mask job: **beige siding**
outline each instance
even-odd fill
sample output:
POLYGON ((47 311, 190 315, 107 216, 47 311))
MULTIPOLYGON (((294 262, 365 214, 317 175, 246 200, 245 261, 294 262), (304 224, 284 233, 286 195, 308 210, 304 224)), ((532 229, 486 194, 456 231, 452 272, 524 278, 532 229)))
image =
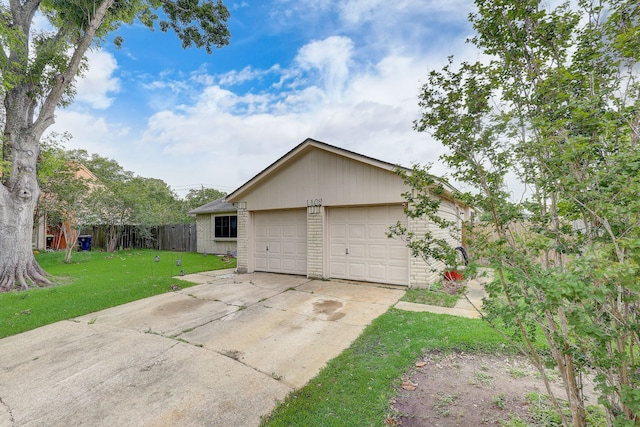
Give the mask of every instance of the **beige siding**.
POLYGON ((325 151, 314 149, 302 154, 284 167, 278 169, 257 185, 253 190, 242 197, 251 210, 283 209, 292 208, 306 208, 308 199, 322 199, 323 206, 340 206, 395 203, 402 202, 403 183, 401 178, 386 170, 379 168, 325 151))

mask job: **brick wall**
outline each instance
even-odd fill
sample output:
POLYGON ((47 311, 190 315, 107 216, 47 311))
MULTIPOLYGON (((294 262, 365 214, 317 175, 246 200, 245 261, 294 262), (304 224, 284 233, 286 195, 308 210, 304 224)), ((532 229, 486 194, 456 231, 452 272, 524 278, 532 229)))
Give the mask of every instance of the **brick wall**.
MULTIPOLYGON (((442 279, 446 265, 442 262, 433 260, 433 259, 426 261, 419 257, 415 258, 411 256, 410 263, 410 287, 415 288, 424 288, 442 279)), ((409 219, 409 229, 415 232, 418 237, 424 235, 426 231, 430 230, 435 238, 447 240, 452 247, 457 247, 461 245, 461 231, 454 231, 452 237, 452 230, 446 229, 442 229, 436 225, 430 223, 425 219, 409 219)), ((457 214, 458 206, 452 202, 447 200, 443 200, 440 208, 439 215, 446 219, 454 222, 461 227, 461 220, 457 214)))
POLYGON ((208 214, 196 215, 197 235, 197 252, 201 253, 216 254, 224 255, 229 254, 233 255, 237 249, 237 243, 235 239, 231 240, 229 239, 215 240, 214 236, 213 223, 214 215, 208 214))
POLYGON ((323 226, 324 222, 324 207, 320 206, 312 206, 307 208, 307 277, 316 279, 323 278, 323 244, 324 230, 323 226))
POLYGON ((246 208, 246 203, 242 202, 238 204, 237 217, 237 231, 238 235, 237 244, 237 269, 238 273, 248 273, 249 271, 248 259, 249 255, 249 213, 246 208))

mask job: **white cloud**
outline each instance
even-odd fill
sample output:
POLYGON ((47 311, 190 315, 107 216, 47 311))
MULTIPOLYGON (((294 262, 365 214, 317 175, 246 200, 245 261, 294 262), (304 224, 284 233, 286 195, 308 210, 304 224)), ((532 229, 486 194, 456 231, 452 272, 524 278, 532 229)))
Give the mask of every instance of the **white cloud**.
POLYGON ((329 99, 335 102, 340 96, 349 76, 349 68, 353 47, 353 43, 349 38, 340 36, 332 36, 322 40, 313 41, 300 49, 296 57, 296 61, 302 69, 312 69, 317 70, 320 74, 324 89, 329 99))
POLYGON ((78 102, 86 104, 92 108, 99 109, 107 109, 111 104, 113 99, 112 95, 118 92, 120 88, 120 84, 118 79, 112 76, 117 69, 117 63, 114 57, 109 53, 103 50, 89 50, 87 55, 89 70, 76 83, 76 87, 77 93, 75 99, 78 102))
POLYGON ((381 6, 389 5, 394 8, 397 6, 398 1, 390 2, 383 0, 352 0, 350 1, 345 1, 340 4, 339 8, 342 20, 352 24, 357 24, 364 21, 368 21, 375 15, 375 11, 381 9, 381 6))
POLYGON ((56 113, 55 123, 50 130, 58 133, 69 132, 73 137, 66 145, 68 149, 84 149, 91 153, 97 153, 106 157, 113 157, 119 152, 119 146, 118 142, 128 137, 131 129, 111 122, 102 117, 91 114, 61 109, 56 113))
MULTIPOLYGON (((237 187, 308 137, 313 138, 383 160, 408 166, 415 162, 435 162, 443 150, 440 145, 430 142, 427 135, 419 134, 412 129, 414 119, 418 117, 417 97, 420 78, 425 76, 429 65, 429 58, 412 58, 400 56, 388 56, 372 67, 351 74, 348 68, 352 48, 349 38, 333 38, 328 40, 312 42, 301 48, 291 69, 281 71, 289 76, 301 74, 299 69, 311 68, 319 71, 319 84, 285 86, 280 93, 251 93, 240 95, 216 85, 207 86, 195 103, 176 109, 159 112, 149 119, 142 143, 151 151, 159 151, 172 160, 172 171, 179 169, 185 183, 193 181, 205 171, 211 182, 224 182, 237 187), (340 102, 325 102, 333 96, 340 102)), ((433 172, 444 174, 447 170, 437 165, 433 172)))

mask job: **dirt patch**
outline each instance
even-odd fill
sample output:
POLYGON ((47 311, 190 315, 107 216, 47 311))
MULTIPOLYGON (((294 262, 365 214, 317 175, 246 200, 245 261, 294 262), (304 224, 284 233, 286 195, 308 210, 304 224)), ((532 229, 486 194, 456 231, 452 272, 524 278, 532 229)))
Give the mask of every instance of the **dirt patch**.
MULTIPOLYGON (((523 419, 529 419, 531 403, 526 398, 529 393, 537 393, 546 395, 546 390, 538 373, 524 357, 432 352, 425 355, 405 378, 397 396, 392 403, 392 408, 397 415, 387 420, 386 425, 447 427, 460 426, 500 426, 502 421, 517 416, 523 419)), ((555 395, 561 396, 562 390, 557 380, 553 385, 555 395)))

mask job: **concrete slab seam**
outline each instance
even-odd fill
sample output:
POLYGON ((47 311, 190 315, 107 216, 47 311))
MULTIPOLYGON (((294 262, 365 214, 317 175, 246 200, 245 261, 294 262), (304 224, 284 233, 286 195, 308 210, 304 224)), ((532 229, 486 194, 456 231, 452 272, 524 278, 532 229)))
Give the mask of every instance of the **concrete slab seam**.
MULTIPOLYGON (((237 314, 238 311, 241 311, 258 304, 262 303, 264 301, 258 301, 252 304, 246 305, 238 305, 215 299, 211 300, 205 298, 201 298, 190 293, 186 293, 183 291, 177 291, 177 293, 197 299, 201 299, 207 301, 213 301, 222 303, 229 307, 235 307, 238 309, 231 313, 227 313, 219 317, 211 319, 206 322, 190 328, 192 330, 202 327, 216 321, 221 320, 227 317, 237 314)), ((279 295, 304 285, 314 280, 312 279, 299 284, 299 285, 290 287, 274 295, 279 295)), ((175 339, 181 336, 185 331, 182 331, 181 333, 174 336, 167 336, 162 334, 158 334, 166 338, 175 339)), ((251 279, 248 284, 263 289, 268 289, 270 288, 257 286, 251 279)), ((263 307, 279 310, 276 308, 272 307, 262 304, 263 307)), ((191 345, 197 345, 190 342, 185 340, 185 342, 191 345)), ((304 292, 303 290, 298 292, 304 292)), ((287 311, 286 309, 281 311, 287 311)))

